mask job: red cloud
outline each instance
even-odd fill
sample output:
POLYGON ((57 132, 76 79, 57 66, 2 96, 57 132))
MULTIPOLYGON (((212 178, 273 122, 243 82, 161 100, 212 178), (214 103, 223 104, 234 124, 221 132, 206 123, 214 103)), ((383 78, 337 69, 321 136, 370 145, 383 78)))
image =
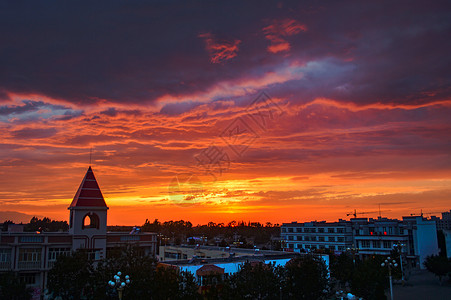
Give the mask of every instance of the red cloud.
POLYGON ((276 20, 273 24, 268 26, 263 29, 265 36, 272 44, 267 48, 269 52, 276 53, 289 51, 291 45, 286 41, 285 37, 295 35, 303 31, 307 31, 307 27, 295 20, 291 19, 286 19, 282 20, 276 20))
POLYGON ((232 58, 236 56, 239 49, 238 45, 242 42, 239 40, 234 40, 233 42, 224 40, 220 40, 216 39, 214 35, 210 33, 199 34, 199 37, 204 38, 206 45, 206 49, 209 53, 211 58, 211 63, 221 63, 232 58))

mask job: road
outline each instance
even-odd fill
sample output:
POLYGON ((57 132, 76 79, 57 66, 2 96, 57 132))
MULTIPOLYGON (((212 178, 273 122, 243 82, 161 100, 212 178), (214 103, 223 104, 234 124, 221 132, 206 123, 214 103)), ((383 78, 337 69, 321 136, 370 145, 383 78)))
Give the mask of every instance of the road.
MULTIPOLYGON (((451 299, 451 283, 443 281, 442 285, 440 285, 438 278, 431 273, 425 270, 417 270, 412 273, 404 287, 400 284, 395 284, 393 287, 394 300, 430 299, 437 300, 445 299, 447 300, 451 299)), ((390 299, 387 293, 387 299, 390 299)))

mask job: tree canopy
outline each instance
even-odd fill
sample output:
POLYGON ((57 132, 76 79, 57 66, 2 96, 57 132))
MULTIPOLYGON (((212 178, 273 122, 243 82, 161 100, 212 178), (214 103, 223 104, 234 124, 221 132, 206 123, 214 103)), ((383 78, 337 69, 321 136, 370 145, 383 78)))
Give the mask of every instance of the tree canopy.
POLYGON ((320 257, 312 255, 302 255, 288 262, 285 267, 284 293, 284 299, 320 299, 326 297, 329 293, 329 289, 328 270, 324 260, 320 257))
POLYGON ((25 283, 20 281, 16 274, 12 272, 8 272, 0 274, 0 299, 19 300, 27 300, 31 299, 31 289, 27 288, 26 287, 25 283))
POLYGON ((276 299, 279 297, 281 285, 280 285, 283 272, 283 267, 277 267, 273 264, 265 264, 261 262, 246 262, 237 273, 231 275, 224 285, 223 297, 227 299, 276 299))
POLYGON ((451 260, 449 259, 445 256, 436 255, 427 256, 424 265, 428 271, 439 277, 439 281, 442 282, 442 278, 446 276, 450 276, 451 274, 451 260))

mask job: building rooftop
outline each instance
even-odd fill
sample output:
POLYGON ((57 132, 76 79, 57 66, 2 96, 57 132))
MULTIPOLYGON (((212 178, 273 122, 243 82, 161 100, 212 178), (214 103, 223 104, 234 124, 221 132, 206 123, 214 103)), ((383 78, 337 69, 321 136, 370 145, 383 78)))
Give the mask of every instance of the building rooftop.
POLYGON ((162 262, 162 264, 175 265, 179 266, 194 265, 198 265, 217 264, 235 262, 243 262, 250 261, 248 262, 257 261, 273 260, 284 259, 290 259, 303 254, 292 252, 281 252, 280 254, 258 255, 236 256, 231 256, 224 258, 197 258, 182 260, 177 260, 169 261, 169 260, 162 262))
POLYGON ((69 209, 75 207, 103 207, 108 208, 105 202, 99 186, 97 182, 93 172, 90 165, 75 195, 71 204, 70 205, 69 209))

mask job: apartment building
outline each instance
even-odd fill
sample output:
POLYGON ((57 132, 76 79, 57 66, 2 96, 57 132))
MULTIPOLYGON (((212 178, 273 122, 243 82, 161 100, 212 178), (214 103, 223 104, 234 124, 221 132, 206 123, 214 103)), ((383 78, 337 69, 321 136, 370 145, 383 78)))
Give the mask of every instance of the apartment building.
POLYGON ((318 222, 317 221, 301 223, 294 222, 290 223, 284 223, 281 228, 281 236, 286 245, 285 251, 303 252, 304 251, 308 252, 318 249, 328 249, 332 251, 343 251, 352 246, 352 228, 351 223, 340 219, 339 222, 328 223, 324 221, 318 222))
POLYGON ((359 218, 353 218, 348 221, 341 219, 337 222, 310 222, 300 223, 294 222, 281 225, 281 238, 285 245, 285 251, 306 252, 322 249, 327 249, 334 253, 339 254, 346 251, 350 251, 362 258, 374 255, 390 255, 395 245, 400 248, 406 260, 422 268, 425 258, 429 255, 438 253, 438 247, 435 221, 427 220, 420 216, 415 217, 403 217, 402 221, 396 219, 380 218, 375 219, 359 218))

